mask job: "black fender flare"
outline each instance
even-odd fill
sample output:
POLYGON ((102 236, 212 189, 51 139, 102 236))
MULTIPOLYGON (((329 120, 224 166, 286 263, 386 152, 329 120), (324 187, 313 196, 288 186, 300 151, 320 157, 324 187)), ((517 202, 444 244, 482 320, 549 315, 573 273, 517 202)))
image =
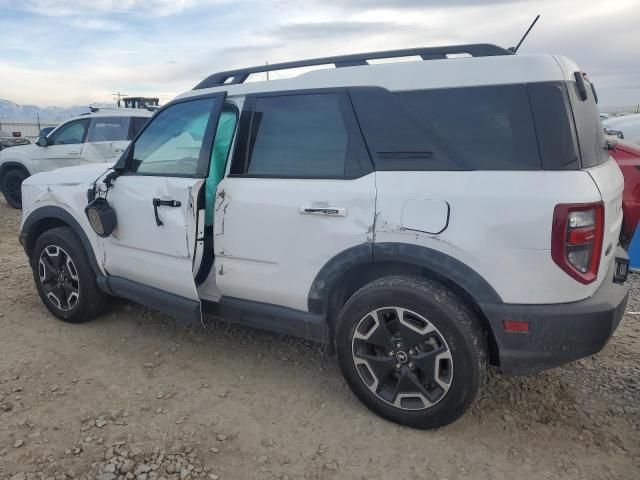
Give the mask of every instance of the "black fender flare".
POLYGON ((355 267, 369 263, 388 262, 395 262, 418 266, 426 269, 449 280, 468 293, 479 306, 485 303, 503 303, 502 299, 492 286, 476 271, 462 262, 442 252, 430 248, 412 244, 389 242, 382 242, 352 247, 338 254, 326 263, 316 276, 310 288, 308 296, 308 308, 311 313, 325 314, 331 290, 334 285, 342 276, 355 267))
POLYGON ((35 239, 32 235, 38 230, 37 227, 41 222, 49 220, 56 220, 68 225, 79 238, 87 254, 91 266, 96 276, 104 276, 98 264, 94 250, 85 232, 77 220, 67 211, 61 207, 53 206, 43 206, 30 213, 24 222, 20 234, 20 241, 29 257, 31 256, 31 251, 35 243, 35 239))

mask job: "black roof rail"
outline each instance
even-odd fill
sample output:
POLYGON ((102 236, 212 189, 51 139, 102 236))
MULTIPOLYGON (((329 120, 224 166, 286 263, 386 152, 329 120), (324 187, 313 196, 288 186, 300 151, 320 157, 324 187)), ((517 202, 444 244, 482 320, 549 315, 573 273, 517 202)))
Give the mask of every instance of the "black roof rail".
POLYGON ((469 44, 460 45, 405 49, 373 52, 311 59, 245 68, 214 73, 206 78, 193 88, 195 90, 220 86, 244 83, 250 74, 289 69, 312 66, 334 64, 335 68, 368 65, 368 60, 414 56, 420 56, 423 60, 446 59, 449 54, 467 54, 473 57, 479 57, 509 55, 514 55, 511 51, 492 44, 469 44))

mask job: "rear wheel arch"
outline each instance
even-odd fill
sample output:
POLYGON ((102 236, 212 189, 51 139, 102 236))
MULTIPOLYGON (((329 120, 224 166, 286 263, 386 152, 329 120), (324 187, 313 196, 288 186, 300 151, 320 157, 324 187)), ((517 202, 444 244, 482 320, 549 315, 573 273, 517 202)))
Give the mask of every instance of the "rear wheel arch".
POLYGON ((479 319, 487 335, 490 364, 497 364, 499 360, 497 346, 491 326, 479 304, 502 302, 501 297, 477 272, 454 258, 429 248, 405 244, 379 244, 374 246, 355 247, 336 256, 318 273, 309 294, 309 311, 326 315, 330 334, 333 335, 336 319, 341 309, 351 296, 367 284, 384 277, 395 275, 404 275, 415 276, 436 281, 451 291, 465 303, 479 319), (371 254, 367 257, 367 248, 371 254), (376 247, 383 245, 382 250, 376 247), (358 247, 358 252, 352 251, 358 247))
POLYGON ((93 248, 86 234, 76 219, 68 212, 60 207, 50 206, 45 206, 31 212, 24 222, 21 233, 21 241, 26 253, 30 258, 37 239, 45 232, 54 228, 63 227, 70 227, 77 236, 85 250, 92 269, 97 276, 102 276, 93 248))

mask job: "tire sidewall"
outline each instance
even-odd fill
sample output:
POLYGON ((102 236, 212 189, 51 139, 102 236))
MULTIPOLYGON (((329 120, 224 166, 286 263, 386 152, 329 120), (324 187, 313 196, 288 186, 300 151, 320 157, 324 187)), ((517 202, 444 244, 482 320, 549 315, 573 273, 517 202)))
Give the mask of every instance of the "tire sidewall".
POLYGON ((91 310, 92 297, 95 290, 95 277, 82 246, 70 229, 58 228, 43 233, 36 241, 31 257, 31 265, 37 290, 44 304, 53 315, 67 322, 75 323, 84 321, 91 310), (58 308, 47 298, 39 278, 39 269, 38 265, 40 256, 43 250, 52 244, 61 248, 71 257, 78 274, 78 301, 72 309, 65 311, 58 308))
MULTIPOLYGON (((362 402, 379 415, 396 422, 418 428, 433 428, 447 424, 459 417, 472 402, 478 389, 477 380, 484 371, 484 363, 473 357, 474 343, 483 340, 478 338, 470 338, 460 326, 460 322, 469 321, 464 316, 466 310, 452 307, 448 303, 437 301, 437 297, 427 296, 421 288, 407 289, 397 289, 379 286, 368 290, 364 290, 350 299, 340 313, 336 335, 337 354, 341 370, 350 387, 362 402), (352 337, 357 324, 370 312, 381 307, 403 307, 421 315, 436 327, 445 339, 452 354, 453 378, 450 388, 443 398, 433 406, 423 410, 412 411, 399 409, 378 398, 362 381, 353 361, 352 352, 352 337)), ((425 285, 421 282, 417 285, 425 285)))
POLYGON ((21 198, 17 201, 11 198, 7 194, 6 189, 7 179, 11 179, 13 177, 17 177, 20 181, 21 184, 28 176, 22 170, 14 168, 6 172, 2 177, 2 181, 0 186, 3 194, 8 204, 14 208, 20 209, 22 206, 21 202, 21 198))

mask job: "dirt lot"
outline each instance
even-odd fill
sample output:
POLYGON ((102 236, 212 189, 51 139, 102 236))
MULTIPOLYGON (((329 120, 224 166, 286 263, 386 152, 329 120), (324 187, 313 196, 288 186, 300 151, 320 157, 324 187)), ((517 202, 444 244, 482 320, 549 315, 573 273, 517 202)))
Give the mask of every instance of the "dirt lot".
MULTIPOLYGON (((39 301, 25 256, 17 241, 19 214, 0 199, 0 479, 28 480, 39 478, 62 480, 71 478, 130 479, 322 479, 548 479, 639 479, 640 469, 640 315, 627 315, 609 345, 594 357, 532 377, 509 379, 492 373, 480 403, 457 423, 437 431, 417 431, 393 425, 370 414, 352 395, 341 378, 333 357, 326 358, 319 347, 298 340, 220 324, 207 327, 183 325, 149 310, 124 302, 115 302, 109 314, 89 324, 68 325, 54 319, 39 301)), ((640 312, 640 278, 633 277, 634 295, 627 312, 640 312)))

